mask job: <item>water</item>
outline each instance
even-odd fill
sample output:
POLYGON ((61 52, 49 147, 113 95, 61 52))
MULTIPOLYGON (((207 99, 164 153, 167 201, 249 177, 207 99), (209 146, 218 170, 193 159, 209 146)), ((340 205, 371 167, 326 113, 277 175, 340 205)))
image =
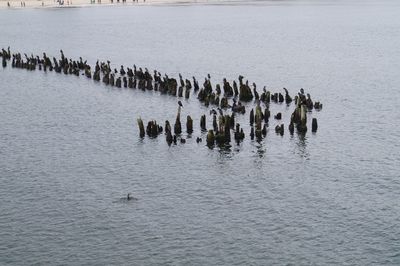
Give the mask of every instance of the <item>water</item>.
MULTIPOLYGON (((139 140, 136 118, 174 121, 177 99, 152 92, 112 88, 97 84, 84 78, 6 68, 0 70, 0 265, 7 265, 122 265, 233 265, 240 264, 263 265, 323 265, 330 264, 361 265, 400 265, 400 173, 398 91, 400 62, 400 3, 396 1, 273 1, 215 5, 46 9, 0 10, 0 46, 27 53, 57 55, 60 48, 71 58, 82 56, 92 65, 97 60, 110 59, 115 66, 135 64, 175 76, 180 72, 186 77, 196 76, 200 79, 210 73, 215 84, 225 77, 231 80, 242 74, 250 81, 277 91, 286 86, 292 95, 302 87, 325 106, 323 111, 310 113, 309 120, 316 116, 320 124, 317 134, 308 133, 304 138, 286 133, 282 138, 274 133, 275 121, 271 120, 267 138, 260 143, 249 141, 249 127, 245 126, 247 137, 240 146, 234 145, 229 149, 209 149, 189 138, 186 144, 168 147, 164 138, 139 140), (139 200, 128 202, 120 199, 130 192, 139 200)), ((199 136, 199 115, 210 112, 193 98, 184 102, 183 116, 193 115, 195 128, 194 138, 199 136)), ((286 127, 293 106, 271 105, 272 114, 282 110, 286 127)), ((238 121, 244 126, 248 113, 238 121)))

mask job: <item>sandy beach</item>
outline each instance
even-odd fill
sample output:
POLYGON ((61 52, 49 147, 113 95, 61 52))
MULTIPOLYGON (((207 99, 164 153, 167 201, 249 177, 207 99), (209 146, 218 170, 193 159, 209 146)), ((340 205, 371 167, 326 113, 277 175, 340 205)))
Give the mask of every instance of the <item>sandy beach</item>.
POLYGON ((62 4, 55 0, 4 0, 0 0, 0 8, 20 9, 27 8, 43 8, 60 7, 64 8, 71 7, 96 6, 105 5, 138 5, 179 4, 211 3, 225 2, 227 1, 209 0, 140 0, 136 1, 130 0, 126 0, 126 2, 115 0, 60 0, 65 2, 62 4))

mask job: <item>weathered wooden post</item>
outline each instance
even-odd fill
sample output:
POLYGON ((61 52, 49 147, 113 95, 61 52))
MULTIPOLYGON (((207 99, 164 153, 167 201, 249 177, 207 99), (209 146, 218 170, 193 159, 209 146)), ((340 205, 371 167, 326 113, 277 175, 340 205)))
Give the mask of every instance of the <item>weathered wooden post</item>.
POLYGON ((213 128, 214 132, 216 132, 217 134, 218 130, 217 118, 215 114, 213 116, 213 128))
POLYGON ((230 128, 233 129, 234 129, 235 123, 235 114, 232 112, 230 119, 230 128))
POLYGON ((312 120, 312 132, 315 132, 313 133, 317 132, 318 126, 317 120, 318 119, 314 118, 312 120))
POLYGON ((158 126, 156 121, 149 121, 146 129, 147 135, 150 137, 157 137, 159 133, 162 133, 159 131, 162 131, 162 128, 158 126))
POLYGON ((263 116, 260 105, 258 104, 257 103, 256 109, 255 120, 256 124, 256 128, 255 133, 258 140, 262 139, 262 130, 261 126, 263 118, 263 116))
POLYGON ((288 92, 289 91, 285 88, 282 89, 285 91, 285 100, 286 104, 290 104, 292 101, 292 99, 288 92))
POLYGON ((91 72, 89 68, 85 68, 85 76, 90 79, 92 78, 92 76, 91 72))
POLYGON ((207 146, 211 147, 210 148, 214 146, 215 142, 215 136, 213 130, 209 130, 207 136, 207 146))
POLYGON ((185 94, 185 98, 188 99, 190 98, 190 88, 186 87, 185 94))
POLYGON ((291 135, 295 134, 294 133, 294 114, 292 114, 289 126, 288 128, 291 135))
POLYGON ((254 110, 253 108, 250 112, 250 125, 253 125, 254 123, 254 110))
POLYGON ((166 141, 168 145, 171 145, 173 141, 173 137, 171 131, 167 131, 166 134, 166 141))
POLYGON ((220 102, 220 107, 223 109, 228 108, 228 99, 225 97, 223 97, 220 102))
POLYGON ((216 94, 219 95, 221 94, 221 89, 220 84, 216 84, 216 94))
POLYGON ((279 104, 280 103, 284 102, 284 98, 282 94, 280 92, 278 95, 279 104))
POLYGON ((116 80, 116 87, 121 88, 121 84, 122 86, 121 81, 121 77, 118 77, 116 80))
POLYGON ((128 79, 128 86, 129 88, 133 88, 133 79, 134 78, 130 77, 128 79))
POLYGON ((145 131, 143 122, 141 118, 138 118, 137 121, 139 128, 140 133, 140 137, 143 138, 145 135, 145 131))
POLYGON ((115 79, 114 74, 110 74, 110 85, 113 86, 115 85, 115 79))
POLYGON ((192 119, 188 114, 187 119, 186 125, 187 131, 187 133, 191 134, 193 131, 193 121, 192 119))
POLYGON ((205 131, 206 129, 207 131, 206 126, 206 116, 204 115, 202 115, 200 120, 200 124, 201 130, 205 131))
POLYGON ((243 129, 240 129, 240 124, 237 123, 236 125, 236 129, 234 135, 234 137, 238 144, 239 142, 240 144, 240 140, 241 142, 245 137, 245 133, 244 135, 243 129))
POLYGON ((302 104, 300 107, 300 120, 298 124, 297 123, 297 128, 299 132, 304 133, 307 131, 307 122, 306 105, 302 104))
POLYGON ((178 89, 178 97, 183 97, 183 87, 180 86, 178 89))
POLYGON ((123 84, 124 88, 127 88, 127 78, 125 75, 123 78, 123 84))
POLYGON ((267 124, 265 124, 263 125, 262 134, 264 138, 267 134, 267 124))
POLYGON ((182 133, 180 118, 181 110, 181 106, 179 106, 178 109, 178 111, 175 124, 174 127, 174 134, 178 135, 182 133))
POLYGON ((268 105, 265 109, 264 114, 264 122, 267 123, 269 122, 270 114, 269 108, 268 105))
POLYGON ((314 105, 312 100, 310 94, 307 93, 307 97, 306 102, 307 108, 310 110, 312 110, 314 105))
POLYGON ((166 120, 165 124, 165 128, 166 140, 168 145, 171 145, 173 141, 173 137, 171 132, 171 128, 170 124, 168 120, 166 120))
POLYGON ((270 91, 266 91, 266 94, 265 99, 266 103, 270 103, 271 99, 271 95, 270 91))
POLYGON ((133 81, 133 88, 136 89, 138 85, 138 82, 136 78, 134 78, 133 81))

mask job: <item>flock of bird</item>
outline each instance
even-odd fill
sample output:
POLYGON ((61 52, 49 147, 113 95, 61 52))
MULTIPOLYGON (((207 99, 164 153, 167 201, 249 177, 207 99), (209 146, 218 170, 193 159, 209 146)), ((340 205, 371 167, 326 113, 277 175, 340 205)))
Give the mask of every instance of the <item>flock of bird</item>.
MULTIPOLYGON (((147 68, 142 69, 134 64, 132 68, 121 66, 117 69, 111 67, 110 61, 97 61, 93 68, 81 57, 77 61, 65 56, 62 50, 60 50, 60 58, 50 57, 45 53, 41 56, 30 54, 12 53, 9 48, 2 49, 0 53, 3 68, 7 67, 10 61, 13 68, 29 70, 52 71, 62 74, 79 76, 83 75, 96 82, 111 86, 135 89, 157 91, 163 94, 175 97, 188 99, 194 96, 204 105, 210 108, 210 116, 212 116, 212 128, 207 129, 206 115, 202 114, 200 118, 200 125, 201 131, 206 133, 206 140, 207 146, 212 147, 216 145, 229 145, 233 138, 239 144, 245 137, 244 131, 240 124, 235 122, 236 116, 246 114, 245 102, 254 102, 255 106, 249 111, 249 122, 251 126, 250 135, 251 140, 255 139, 259 141, 266 137, 271 115, 269 108, 272 103, 291 105, 294 101, 294 110, 290 117, 288 128, 290 134, 294 134, 295 130, 300 134, 307 134, 307 113, 316 110, 322 109, 322 103, 313 101, 310 95, 305 93, 302 88, 293 98, 289 93, 287 89, 283 87, 283 94, 279 92, 272 93, 264 87, 260 94, 255 83, 250 86, 248 81, 242 76, 231 83, 224 78, 221 84, 213 86, 209 73, 201 84, 194 76, 190 79, 184 79, 180 73, 178 80, 155 70, 151 73, 147 68)), ((173 128, 169 121, 165 121, 164 128, 155 121, 148 121, 146 128, 141 118, 137 119, 140 137, 144 138, 146 134, 153 139, 164 132, 168 145, 186 142, 182 134, 181 114, 182 102, 178 100, 178 111, 173 128)), ((191 135, 194 131, 193 120, 189 114, 186 118, 186 132, 191 135)), ((284 123, 275 126, 275 132, 283 136, 285 131, 284 123)), ((311 131, 316 133, 318 126, 317 119, 313 118, 311 124, 311 131)), ((277 122, 282 120, 282 113, 277 113, 272 116, 277 122)), ((201 137, 196 137, 196 143, 203 142, 201 137)))

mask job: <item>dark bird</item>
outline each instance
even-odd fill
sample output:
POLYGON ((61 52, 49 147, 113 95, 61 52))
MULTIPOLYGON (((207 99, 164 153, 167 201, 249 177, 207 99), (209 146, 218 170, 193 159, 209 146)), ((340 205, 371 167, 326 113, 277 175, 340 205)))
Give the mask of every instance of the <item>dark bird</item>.
POLYGON ((181 101, 178 101, 178 105, 183 108, 183 105, 181 101))
POLYGON ((131 196, 129 192, 127 196, 125 199, 127 201, 135 201, 139 199, 136 198, 131 196))

